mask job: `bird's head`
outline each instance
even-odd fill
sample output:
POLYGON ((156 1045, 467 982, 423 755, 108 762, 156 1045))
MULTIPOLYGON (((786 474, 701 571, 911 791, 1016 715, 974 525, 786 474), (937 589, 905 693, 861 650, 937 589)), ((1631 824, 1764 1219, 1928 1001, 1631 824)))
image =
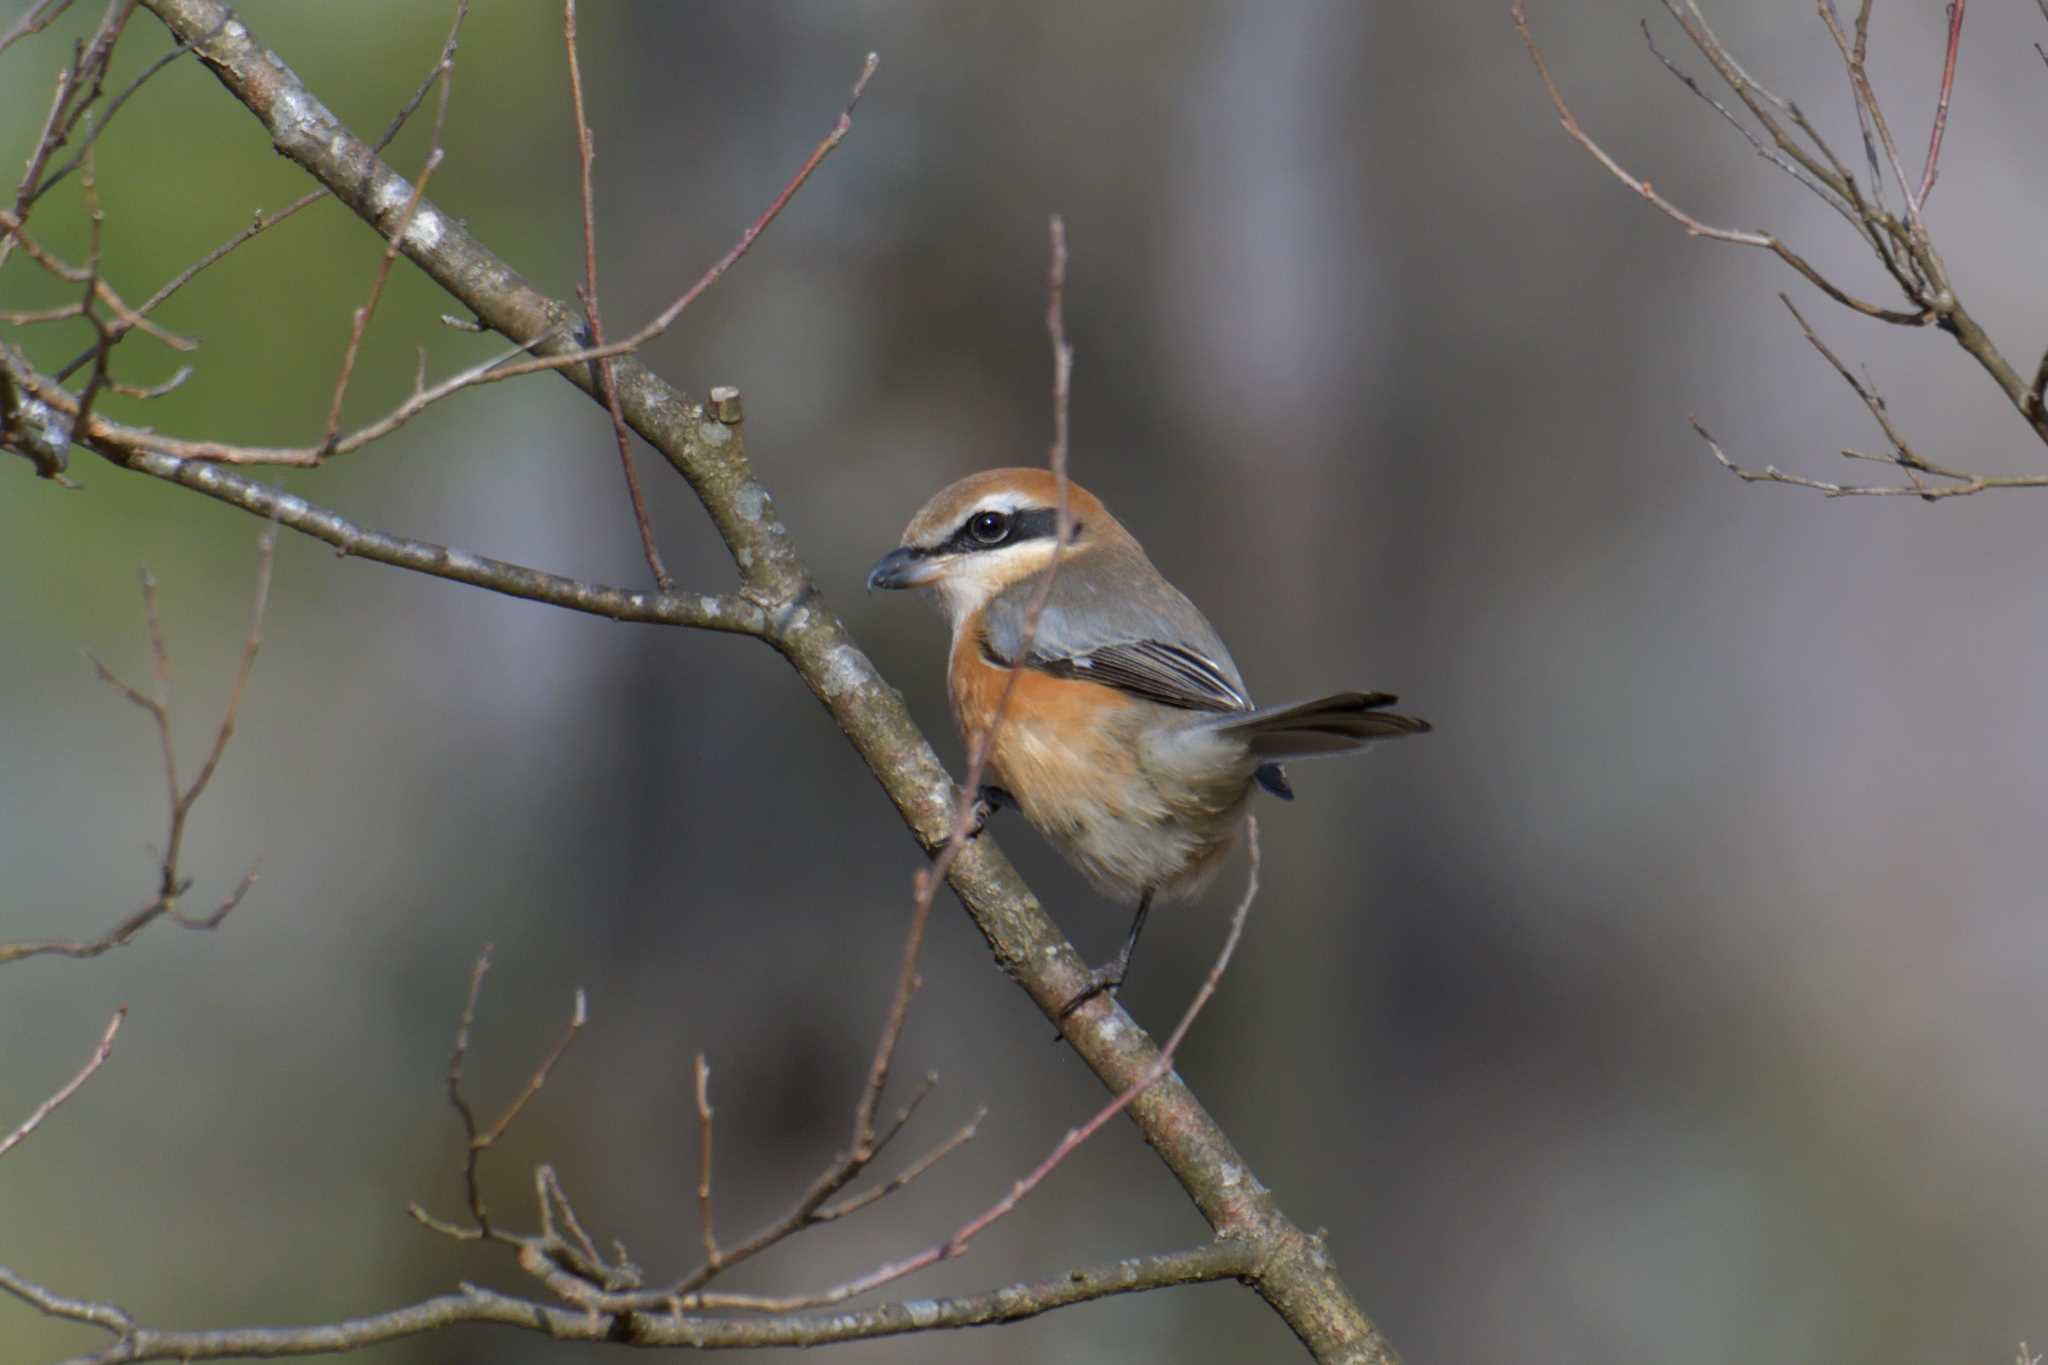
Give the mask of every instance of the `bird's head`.
MULTIPOLYGON (((1053 557, 1057 537, 1058 489, 1054 475, 1042 468, 1003 468, 972 475, 943 488, 924 505, 905 528, 899 547, 882 558, 869 573, 869 588, 934 588, 950 620, 956 625, 1002 591, 1046 569, 1053 557)), ((1071 534, 1065 554, 1074 557, 1120 529, 1095 497, 1070 482, 1067 487, 1071 534)))

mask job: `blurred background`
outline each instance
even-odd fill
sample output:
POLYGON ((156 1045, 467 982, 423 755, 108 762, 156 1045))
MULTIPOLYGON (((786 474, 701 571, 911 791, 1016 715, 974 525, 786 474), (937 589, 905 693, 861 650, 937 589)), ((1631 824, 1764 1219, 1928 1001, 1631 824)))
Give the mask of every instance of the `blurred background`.
MULTIPOLYGON (((1297 1222, 1324 1229, 1347 1284, 1409 1359, 2002 1361, 2048 1332, 2048 938, 2039 847, 2048 746, 2041 496, 1835 502, 1729 478, 1685 425, 1697 413, 1737 459, 1835 478, 1884 472, 1832 453, 1881 438, 1773 297, 1789 289, 1931 456, 1977 469, 2040 469, 2041 450, 1953 344, 1842 314, 1764 253, 1685 238, 1564 138, 1500 4, 587 6, 582 46, 596 132, 603 298, 614 330, 646 318, 727 248, 829 127, 869 49, 883 60, 848 140, 754 251, 646 357, 686 391, 739 385, 753 460, 825 590, 952 759, 937 615, 860 583, 932 489, 979 467, 1041 461, 1049 434, 1044 223, 1063 212, 1072 238, 1073 466, 1217 623, 1262 698, 1385 687, 1439 730, 1359 762, 1301 766, 1294 806, 1265 805, 1266 886, 1238 963, 1183 1051, 1180 1068, 1297 1222)), ((470 1281, 524 1289, 504 1255, 419 1231, 403 1205, 459 1210, 459 1131, 441 1087, 471 962, 496 943, 469 1071, 481 1108, 509 1100, 586 989, 593 1022, 486 1173, 493 1210, 529 1227, 531 1165, 552 1160, 587 1225, 662 1276, 696 1261, 691 1055, 712 1065, 720 1227, 731 1239, 785 1208, 843 1140, 908 911, 916 847, 819 706, 771 652, 742 639, 616 625, 350 560, 288 535, 242 729, 193 824, 186 863, 208 905, 260 856, 263 880, 217 934, 159 926, 98 962, 35 959, 0 970, 0 1128, 71 1075, 117 1004, 132 1011, 111 1063, 0 1169, 0 1261, 64 1293, 112 1299, 154 1326, 298 1323, 380 1310, 470 1281)), ((188 768, 210 737, 245 622, 258 522, 75 452, 76 492, 0 466, 0 939, 96 935, 148 897, 164 802, 148 719, 93 680, 81 650, 146 675, 136 567, 159 576, 188 768)), ((943 1077, 886 1173, 988 1106, 982 1138, 916 1187, 734 1274, 732 1286, 787 1292, 831 1283, 945 1236, 1104 1099, 948 899, 935 921, 902 1068, 943 1077)), ((606 420, 569 386, 540 377, 461 397, 360 455, 277 481, 370 525, 613 583, 646 581, 606 420)), ((174 398, 107 408, 188 436, 312 442, 379 243, 331 202, 266 235, 179 296, 161 319, 206 341, 174 398)), ((1839 220, 1766 165, 1656 64, 1636 27, 1657 5, 1536 3, 1532 20, 1581 119, 1620 158, 1708 221, 1769 228, 1873 298, 1890 296, 1839 220)), ((547 291, 570 296, 581 258, 558 6, 482 4, 466 26, 434 198, 547 291)), ((2038 155, 2048 96, 2033 5, 1971 10, 1932 225, 1965 300, 2024 372, 2043 343, 2038 155)), ((99 144, 111 278, 133 299, 307 183, 200 67, 185 62, 149 84, 99 144)), ((1205 1230, 1164 1169, 1121 1122, 914 1295, 956 1293, 1201 1240, 1205 1230)), ((844 1361, 1244 1361, 1300 1358, 1280 1321, 1234 1284, 1080 1306, 1011 1328, 838 1348, 844 1361)), ((347 7, 252 3, 244 17, 354 129, 374 136, 435 60, 447 7, 362 0, 347 7)), ((1839 61, 1809 8, 1750 2, 1713 9, 1734 51, 1848 149, 1857 141, 1839 61)), ((488 352, 434 321, 449 303, 401 263, 349 400, 364 421, 401 397, 422 344, 437 374, 488 352)), ((1217 949, 1242 863, 1202 902, 1155 921, 1126 1005, 1155 1030, 1175 1018, 1217 949)), ((1873 39, 1874 80, 1917 168, 1942 54, 1941 6, 1883 5, 1873 39)), ((1087 956, 1106 956, 1126 924, 1011 815, 996 832, 1087 956)), ((643 447, 638 457, 670 568, 689 587, 725 589, 733 575, 689 492, 643 447)), ((5 55, 0 118, 10 159, 27 154, 59 64, 96 9, 5 55)), ((376 1362, 565 1361, 599 1353, 482 1327, 372 1351, 376 1362)), ((51 1360, 101 1339, 0 1302, 0 1357, 51 1360)), ((38 208, 38 235, 82 256, 75 184, 38 208)), ((169 44, 140 14, 116 64, 123 80, 169 44)), ((11 332, 47 369, 79 348, 81 331, 11 332)), ((122 352, 130 382, 161 380, 175 361, 139 338, 122 352)), ((0 281, 11 308, 52 299, 18 255, 0 281)), ((426 152, 424 116, 390 153, 410 175, 426 152)))

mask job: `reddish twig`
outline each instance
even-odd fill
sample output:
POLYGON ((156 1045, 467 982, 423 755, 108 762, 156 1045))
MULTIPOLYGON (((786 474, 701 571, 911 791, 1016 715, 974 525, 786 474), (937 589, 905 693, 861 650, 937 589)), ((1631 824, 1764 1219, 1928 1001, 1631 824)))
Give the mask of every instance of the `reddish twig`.
POLYGON ((20 1124, 0 1138, 0 1158, 22 1142, 56 1109, 68 1100, 110 1057, 115 1037, 126 1015, 126 1006, 115 1011, 99 1042, 83 1068, 54 1093, 37 1106, 20 1124))
POLYGON ((1517 0, 1509 12, 1565 131, 1618 180, 1683 227, 1691 235, 1769 250, 1840 304, 1877 319, 1903 325, 1923 325, 1933 319, 1926 313, 1889 310, 1847 294, 1773 234, 1710 225, 1687 213, 1655 190, 1651 183, 1633 176, 1586 132, 1572 112, 1554 80, 1529 27, 1523 5, 1517 0))
MULTIPOLYGON (((579 157, 581 217, 584 253, 584 281, 578 293, 588 314, 590 343, 601 348, 605 341, 597 281, 593 181, 594 145, 586 115, 578 54, 575 0, 564 0, 564 36, 579 157)), ((660 556, 631 454, 631 439, 619 399, 612 361, 608 358, 597 362, 600 382, 611 421, 631 504, 647 563, 659 589, 670 591, 674 584, 660 556)))
MULTIPOLYGON (((718 1274, 813 1224, 841 1217, 907 1184, 974 1136, 979 1116, 885 1185, 831 1206, 827 1202, 860 1175, 903 1126, 931 1086, 916 1094, 887 1131, 878 1129, 878 1116, 913 998, 921 983, 917 966, 936 891, 971 835, 975 794, 1014 687, 1014 676, 998 701, 989 727, 975 740, 948 837, 930 868, 921 870, 914 881, 913 907, 889 1004, 854 1114, 851 1145, 811 1186, 790 1211, 734 1247, 721 1249, 711 1231, 709 1193, 710 1117, 700 1069, 699 1112, 704 1154, 700 1166, 700 1211, 706 1255, 703 1264, 664 1291, 635 1300, 640 1306, 755 1307, 750 1296, 710 1296, 698 1292, 718 1274)), ((1064 330, 1063 303, 1067 255, 1063 222, 1055 216, 1050 225, 1047 326, 1054 354, 1054 438, 1047 457, 1058 484, 1059 523, 1053 558, 1028 610, 1021 649, 1028 650, 1061 554, 1073 534, 1067 507, 1067 450, 1073 352, 1064 330)))
MULTIPOLYGON (((143 452, 158 452, 182 460, 312 467, 335 455, 350 453, 396 431, 429 406, 465 389, 527 375, 571 368, 634 352, 666 330, 676 318, 739 260, 851 128, 851 113, 880 60, 871 53, 850 99, 834 127, 768 207, 724 256, 651 322, 623 340, 551 355, 532 357, 527 352, 559 339, 559 328, 534 336, 500 357, 469 368, 429 388, 417 386, 411 397, 380 419, 344 437, 339 436, 310 447, 257 447, 218 442, 182 440, 127 428, 98 419, 76 434, 94 445, 115 447, 130 459, 143 452)), ((102 298, 132 325, 161 331, 121 303, 101 282, 102 298)), ((36 394, 64 413, 76 411, 75 399, 61 392, 36 394)), ((0 212, 0 227, 18 228, 17 222, 0 212)))
MULTIPOLYGON (((1053 553, 1028 605, 1016 657, 1028 657, 1063 554, 1074 535, 1069 506, 1068 458, 1071 387, 1074 351, 1065 334, 1063 306, 1068 255, 1063 218, 1055 214, 1049 221, 1048 301, 1045 321, 1053 357, 1052 405, 1054 430, 1047 461, 1056 485, 1056 534, 1053 553)), ((916 900, 928 912, 931 898, 970 837, 980 784, 1022 670, 1013 668, 1000 693, 988 727, 972 738, 968 768, 960 786, 951 832, 931 868, 919 875, 916 900)))
POLYGON ((858 1297, 925 1268, 964 1254, 974 1238, 1014 1209, 1052 1174, 1073 1152, 1171 1070, 1173 1057, 1192 1025, 1212 997, 1238 945, 1259 887, 1260 852, 1256 817, 1247 817, 1247 842, 1250 864, 1246 891, 1234 911, 1226 939, 1207 976, 1150 1066, 1131 1084, 1084 1123, 1068 1132, 1044 1159, 993 1204, 957 1229, 950 1237, 907 1258, 884 1265, 861 1276, 815 1294, 785 1297, 723 1296, 716 1306, 767 1312, 783 1312, 827 1306, 858 1297))
POLYGON ((1941 81, 1918 197, 1922 209, 1934 188, 1938 172, 1938 163, 1947 120, 1967 0, 1950 0, 1948 7, 1949 27, 1941 81))
MULTIPOLYGON (((879 55, 871 52, 866 58, 851 93, 834 126, 760 216, 745 231, 738 241, 658 317, 610 353, 615 354, 636 349, 666 330, 679 315, 741 259, 828 156, 844 139, 852 127, 852 114, 879 65, 879 55)), ((595 352, 604 353, 607 348, 596 347, 595 352)))
MULTIPOLYGON (((197 276, 254 238, 331 195, 332 191, 323 186, 308 193, 272 214, 257 213, 250 225, 176 274, 133 311, 139 316, 147 316, 197 276)), ((451 64, 458 46, 460 31, 468 10, 468 0, 458 0, 454 21, 437 61, 371 148, 380 152, 395 139, 438 81, 444 68, 451 64)), ((55 372, 55 377, 62 381, 93 356, 94 350, 88 348, 55 372)), ((185 41, 168 56, 173 57, 195 45, 196 40, 185 41)), ((128 329, 126 324, 115 324, 123 333, 128 329)))
POLYGON ((351 330, 339 371, 319 451, 331 454, 338 438, 343 402, 366 329, 380 299, 399 251, 421 203, 430 178, 444 158, 442 136, 452 88, 453 55, 448 52, 438 69, 441 81, 438 107, 430 138, 429 151, 419 175, 389 235, 366 301, 352 315, 351 330))

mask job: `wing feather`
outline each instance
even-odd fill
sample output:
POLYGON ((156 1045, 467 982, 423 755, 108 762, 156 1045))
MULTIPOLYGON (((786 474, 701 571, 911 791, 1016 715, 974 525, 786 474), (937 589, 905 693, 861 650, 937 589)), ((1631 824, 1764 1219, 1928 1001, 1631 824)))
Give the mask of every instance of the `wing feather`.
POLYGON ((1027 659, 1028 665, 1057 677, 1084 679, 1107 685, 1160 704, 1188 709, 1228 712, 1250 709, 1250 702, 1241 689, 1215 663, 1185 646, 1150 640, 1105 645, 1074 655, 1047 655, 1034 647, 1027 659))
MULTIPOLYGON (((1158 704, 1199 711, 1232 712, 1251 710, 1252 703, 1237 667, 1212 626, 1192 603, 1157 574, 1134 547, 1120 551, 1137 561, 1120 573, 1104 562, 1109 554, 1099 551, 1097 564, 1057 574, 1023 663, 1057 677, 1091 680, 1158 704)), ((997 595, 985 610, 983 641, 991 660, 1011 666, 1022 647, 1029 605, 1040 581, 1034 576, 997 595)))

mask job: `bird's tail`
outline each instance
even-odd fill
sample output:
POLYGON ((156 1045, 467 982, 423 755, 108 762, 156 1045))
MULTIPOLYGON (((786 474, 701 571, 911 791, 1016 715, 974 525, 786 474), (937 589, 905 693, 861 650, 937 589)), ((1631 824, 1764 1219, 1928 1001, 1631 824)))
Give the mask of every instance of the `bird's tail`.
POLYGON ((1382 709, 1397 702, 1396 695, 1384 693, 1343 692, 1292 705, 1218 717, 1213 724, 1217 731, 1243 738, 1256 758, 1273 761, 1345 752, 1381 740, 1429 732, 1432 727, 1424 720, 1382 709))

